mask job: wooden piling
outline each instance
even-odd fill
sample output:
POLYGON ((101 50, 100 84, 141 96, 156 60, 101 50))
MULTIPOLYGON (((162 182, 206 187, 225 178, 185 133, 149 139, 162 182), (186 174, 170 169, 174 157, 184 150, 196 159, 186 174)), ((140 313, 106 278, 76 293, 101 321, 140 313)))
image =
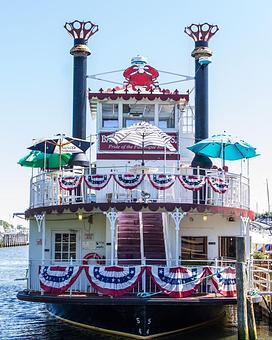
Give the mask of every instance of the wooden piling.
POLYGON ((252 302, 251 299, 248 298, 247 301, 247 308, 248 318, 249 336, 250 340, 257 340, 257 332, 255 318, 254 311, 254 307, 252 302))
POLYGON ((247 284, 245 266, 246 259, 245 246, 245 237, 237 237, 236 242, 236 275, 237 297, 237 309, 238 331, 238 340, 249 340, 248 324, 247 311, 247 284))

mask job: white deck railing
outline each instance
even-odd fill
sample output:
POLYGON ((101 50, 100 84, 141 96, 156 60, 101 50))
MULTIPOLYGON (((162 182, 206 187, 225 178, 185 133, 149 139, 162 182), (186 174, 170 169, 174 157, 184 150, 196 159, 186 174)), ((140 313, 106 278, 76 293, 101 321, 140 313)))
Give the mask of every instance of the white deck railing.
MULTIPOLYGON (((156 169, 152 168, 150 172, 154 171, 158 174, 162 173, 178 175, 197 175, 204 176, 223 179, 228 183, 228 190, 223 194, 215 192, 209 184, 205 184, 203 188, 198 191, 194 191, 186 189, 176 180, 173 186, 165 190, 158 190, 152 186, 147 175, 137 188, 132 190, 124 189, 111 178, 106 187, 99 191, 88 188, 84 181, 82 181, 79 188, 70 191, 61 189, 58 180, 58 176, 68 176, 83 175, 88 176, 89 173, 66 171, 43 172, 31 178, 30 189, 30 208, 45 206, 63 205, 80 203, 135 202, 181 203, 213 205, 248 209, 250 204, 249 199, 249 181, 246 177, 228 172, 224 173, 214 170, 195 169, 191 168, 172 169, 156 169)), ((100 169, 96 168, 96 174, 112 174, 127 173, 126 168, 100 169)))
MULTIPOLYGON (((43 291, 40 286, 39 269, 42 262, 41 260, 30 260, 29 263, 27 282, 27 290, 34 292, 41 292, 43 291)), ((91 285, 86 276, 85 272, 83 270, 74 284, 68 290, 71 294, 74 293, 78 294, 80 293, 87 294, 91 293, 95 294, 99 294, 91 285)), ((140 293, 160 293, 160 290, 156 286, 149 275, 145 271, 142 278, 129 294, 133 294, 136 295, 140 293)), ((202 268, 207 266, 212 267, 210 266, 219 267, 219 263, 215 260, 211 260, 197 261, 192 260, 188 261, 180 261, 180 266, 192 268, 198 267, 202 268)), ((216 293, 215 289, 207 276, 203 281, 197 291, 200 293, 216 293)), ((44 261, 44 266, 70 266, 68 262, 55 263, 53 260, 44 261)), ((141 259, 127 259, 125 260, 119 260, 117 265, 122 266, 122 261, 131 262, 130 266, 134 266, 137 261, 139 266, 141 259)), ((149 259, 145 260, 150 263, 146 265, 148 266, 152 265, 152 261, 157 262, 166 263, 165 259, 149 259)), ((83 260, 75 260, 70 265, 88 267, 81 264, 83 260)), ((91 258, 88 265, 97 265, 96 260, 91 258)), ((234 265, 234 261, 230 261, 227 265, 234 265)), ((110 265, 110 260, 106 261, 106 265, 110 265)), ((159 267, 167 267, 166 265, 160 264, 159 267)), ((124 267, 129 266, 127 263, 124 267)))

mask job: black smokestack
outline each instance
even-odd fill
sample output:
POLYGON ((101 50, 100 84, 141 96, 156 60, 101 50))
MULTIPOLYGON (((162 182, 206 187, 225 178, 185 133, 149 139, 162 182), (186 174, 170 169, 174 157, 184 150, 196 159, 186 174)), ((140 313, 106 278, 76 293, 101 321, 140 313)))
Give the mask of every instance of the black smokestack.
MULTIPOLYGON (((87 58, 91 53, 91 52, 87 45, 88 39, 98 31, 98 26, 89 21, 83 22, 77 21, 66 23, 64 27, 74 39, 74 45, 70 51, 70 53, 74 58, 73 88, 73 119, 72 136, 76 138, 86 139, 86 112, 87 90, 87 58)), ((88 162, 85 154, 83 152, 78 154, 74 154, 71 161, 71 164, 76 165, 87 166, 88 162)))
POLYGON ((98 31, 98 26, 89 21, 85 22, 81 22, 77 20, 73 22, 66 23, 64 27, 68 32, 74 39, 74 45, 70 51, 74 58, 73 92, 73 129, 72 133, 73 137, 77 138, 86 139, 86 111, 87 89, 87 58, 91 53, 91 52, 87 45, 88 39, 94 34, 98 31))
MULTIPOLYGON (((195 142, 198 142, 208 137, 209 133, 208 97, 208 64, 210 63, 210 59, 212 55, 212 51, 208 47, 208 41, 219 29, 217 25, 211 25, 207 23, 202 24, 193 24, 185 28, 185 33, 191 37, 195 42, 195 48, 191 54, 195 59, 195 142)), ((191 165, 194 167, 209 168, 212 166, 212 162, 207 156, 195 155, 191 165)))

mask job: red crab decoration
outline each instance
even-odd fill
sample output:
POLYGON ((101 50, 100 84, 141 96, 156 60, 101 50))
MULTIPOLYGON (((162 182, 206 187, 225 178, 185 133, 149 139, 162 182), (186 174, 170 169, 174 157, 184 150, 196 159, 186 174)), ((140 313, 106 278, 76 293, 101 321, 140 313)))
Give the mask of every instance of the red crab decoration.
POLYGON ((138 86, 144 87, 148 91, 156 87, 157 86, 155 82, 159 75, 159 72, 154 68, 148 65, 132 65, 123 72, 123 75, 127 81, 127 86, 131 85, 133 90, 136 91, 138 86))

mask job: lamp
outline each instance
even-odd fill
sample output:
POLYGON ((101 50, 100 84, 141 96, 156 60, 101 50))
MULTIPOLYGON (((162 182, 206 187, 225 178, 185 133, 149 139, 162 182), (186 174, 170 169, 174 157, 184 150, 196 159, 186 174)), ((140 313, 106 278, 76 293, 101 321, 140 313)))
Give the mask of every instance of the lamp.
POLYGON ((208 216, 206 215, 207 214, 203 215, 203 220, 205 223, 208 219, 208 216))
POLYGON ((78 213, 78 220, 82 221, 83 219, 83 214, 82 213, 78 213))

